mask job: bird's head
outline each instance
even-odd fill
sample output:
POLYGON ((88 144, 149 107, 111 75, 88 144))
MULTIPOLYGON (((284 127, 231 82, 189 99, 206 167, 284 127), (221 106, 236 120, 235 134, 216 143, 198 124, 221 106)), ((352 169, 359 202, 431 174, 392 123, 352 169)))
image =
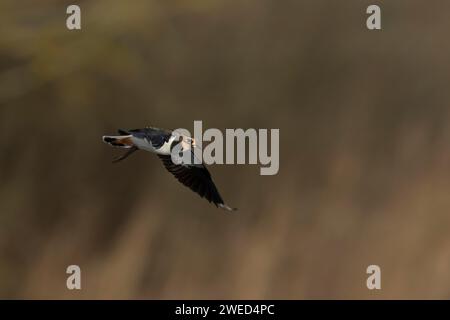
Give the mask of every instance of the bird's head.
POLYGON ((183 143, 183 145, 195 147, 197 147, 196 140, 193 138, 186 136, 180 135, 178 138, 178 142, 183 143))

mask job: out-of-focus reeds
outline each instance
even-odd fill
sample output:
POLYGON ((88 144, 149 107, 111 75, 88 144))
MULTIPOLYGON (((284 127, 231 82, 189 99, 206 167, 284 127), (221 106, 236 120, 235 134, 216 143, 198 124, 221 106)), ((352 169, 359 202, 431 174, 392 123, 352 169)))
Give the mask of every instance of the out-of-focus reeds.
POLYGON ((0 8, 0 298, 272 298, 450 298, 450 132, 449 125, 450 41, 448 37, 450 4, 439 1, 397 1, 382 4, 383 30, 374 32, 365 29, 365 10, 370 1, 290 1, 259 0, 237 1, 79 1, 82 11, 82 31, 68 31, 65 26, 66 1, 28 1, 2 1, 0 8), (210 169, 226 201, 240 208, 235 214, 225 214, 176 182, 152 154, 138 153, 118 165, 110 164, 115 152, 101 142, 101 136, 121 128, 152 126, 192 129, 193 121, 202 119, 205 127, 228 128, 280 128, 280 170, 277 176, 260 176, 258 166, 214 166, 210 169), (382 268, 382 290, 376 293, 366 289, 366 267, 374 263, 382 268), (66 266, 77 263, 82 269, 82 291, 66 290, 66 266))

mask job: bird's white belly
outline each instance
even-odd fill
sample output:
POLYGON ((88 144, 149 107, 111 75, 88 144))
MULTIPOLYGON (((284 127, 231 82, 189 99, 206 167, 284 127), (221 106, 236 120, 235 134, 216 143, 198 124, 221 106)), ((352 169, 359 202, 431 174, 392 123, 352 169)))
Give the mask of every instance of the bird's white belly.
POLYGON ((142 150, 148 151, 154 153, 164 155, 170 155, 171 151, 170 146, 173 140, 173 138, 169 139, 169 141, 164 143, 161 147, 162 148, 156 149, 151 143, 151 142, 145 139, 137 138, 135 137, 131 137, 132 141, 135 146, 142 150))
POLYGON ((169 139, 169 141, 164 143, 161 147, 161 148, 156 150, 155 152, 162 155, 170 155, 171 153, 170 147, 172 142, 172 139, 169 139))

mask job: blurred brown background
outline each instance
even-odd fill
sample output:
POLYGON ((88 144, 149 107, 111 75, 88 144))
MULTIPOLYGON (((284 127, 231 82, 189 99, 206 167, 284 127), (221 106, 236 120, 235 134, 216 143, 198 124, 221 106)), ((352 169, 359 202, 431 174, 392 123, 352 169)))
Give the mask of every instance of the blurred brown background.
POLYGON ((2 1, 0 7, 0 298, 284 298, 288 299, 339 298, 450 298, 450 148, 450 89, 450 1, 376 1, 382 8, 382 31, 367 31, 365 24, 367 6, 375 1, 271 0, 121 1, 2 1), (102 143, 101 135, 114 133, 117 128, 159 127, 192 129, 194 120, 202 120, 205 128, 280 128, 280 170, 277 176, 260 176, 258 165, 214 166, 210 169, 225 200, 240 210, 235 214, 225 214, 178 183, 152 154, 138 153, 118 165, 110 164, 117 151, 102 143), (382 291, 373 292, 366 289, 366 267, 372 263, 382 266, 382 291), (66 30, 66 6, 75 3, 82 7, 82 31, 66 30), (76 264, 82 268, 82 291, 66 290, 66 266, 76 264))

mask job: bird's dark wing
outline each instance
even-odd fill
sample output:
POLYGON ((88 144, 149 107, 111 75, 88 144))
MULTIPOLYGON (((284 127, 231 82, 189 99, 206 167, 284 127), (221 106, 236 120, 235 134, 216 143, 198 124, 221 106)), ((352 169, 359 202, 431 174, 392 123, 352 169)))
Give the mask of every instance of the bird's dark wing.
POLYGON ((162 160, 165 167, 171 173, 183 184, 198 194, 202 197, 206 198, 209 202, 213 202, 216 206, 231 211, 236 210, 225 205, 215 185, 207 168, 202 164, 194 164, 190 165, 182 164, 174 164, 170 155, 158 155, 162 160))
POLYGON ((124 134, 131 135, 137 138, 144 139, 151 143, 154 148, 159 149, 164 143, 168 142, 172 135, 172 131, 163 129, 156 128, 152 128, 148 127, 149 128, 125 130, 123 129, 118 129, 119 134, 124 134))

